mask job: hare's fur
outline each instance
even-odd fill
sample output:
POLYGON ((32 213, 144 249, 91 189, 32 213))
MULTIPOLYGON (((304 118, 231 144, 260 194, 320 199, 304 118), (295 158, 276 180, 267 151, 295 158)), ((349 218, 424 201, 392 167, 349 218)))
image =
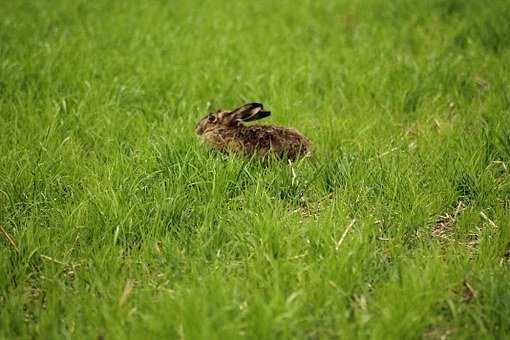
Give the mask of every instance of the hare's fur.
POLYGON ((242 123, 263 118, 270 115, 270 111, 264 111, 262 104, 254 103, 248 103, 232 111, 218 111, 207 115, 198 123, 196 131, 204 143, 217 150, 225 152, 234 152, 250 156, 254 155, 258 155, 264 158, 269 157, 273 155, 279 158, 286 158, 293 160, 306 155, 310 152, 310 141, 296 130, 272 125, 255 125, 247 126, 242 123))

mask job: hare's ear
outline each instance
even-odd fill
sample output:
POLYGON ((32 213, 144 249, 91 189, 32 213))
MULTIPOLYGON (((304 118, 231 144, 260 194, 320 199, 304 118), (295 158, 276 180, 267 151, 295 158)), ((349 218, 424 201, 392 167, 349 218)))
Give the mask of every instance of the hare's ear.
POLYGON ((260 110, 255 113, 254 113, 247 117, 242 119, 242 121, 247 122, 261 119, 267 117, 271 115, 271 112, 269 111, 260 110))
POLYGON ((242 121, 247 122, 264 118, 270 115, 272 113, 263 110, 263 105, 259 103, 248 103, 236 109, 229 114, 231 120, 242 121))

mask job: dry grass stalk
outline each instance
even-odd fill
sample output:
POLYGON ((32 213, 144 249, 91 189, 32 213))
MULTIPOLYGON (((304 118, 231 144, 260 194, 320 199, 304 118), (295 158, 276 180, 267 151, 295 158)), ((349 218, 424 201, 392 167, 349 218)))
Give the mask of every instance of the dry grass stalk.
POLYGON ((7 232, 4 228, 2 224, 0 224, 0 230, 7 240, 16 251, 17 253, 19 250, 13 237, 7 233, 7 232))
POLYGON ((481 210, 480 215, 484 220, 485 220, 494 228, 498 229, 498 227, 486 214, 482 211, 481 210))
POLYGON ((463 211, 466 207, 462 201, 460 201, 451 216, 448 212, 444 215, 440 215, 437 220, 432 231, 432 236, 444 239, 448 239, 447 235, 446 237, 447 232, 453 228, 457 222, 459 214, 463 211))
POLYGON ((335 246, 335 250, 338 251, 339 248, 343 242, 347 234, 355 223, 356 221, 356 219, 352 219, 351 221, 345 230, 340 239, 336 242, 335 246))
POLYGON ((66 266, 67 264, 63 262, 46 255, 40 255, 41 258, 45 260, 49 261, 62 265, 66 266))
POLYGON ((463 285, 465 288, 465 292, 464 297, 465 301, 470 301, 474 299, 478 296, 478 294, 474 288, 466 281, 465 282, 464 280, 463 285))
POLYGON ((128 299, 131 294, 134 287, 134 284, 132 280, 127 280, 122 294, 119 300, 118 306, 122 306, 126 303, 128 299))

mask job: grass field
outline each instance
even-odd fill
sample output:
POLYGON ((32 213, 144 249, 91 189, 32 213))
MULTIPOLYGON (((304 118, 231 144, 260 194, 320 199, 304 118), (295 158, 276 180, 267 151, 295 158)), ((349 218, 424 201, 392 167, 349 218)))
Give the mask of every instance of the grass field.
POLYGON ((0 2, 0 312, 0 339, 103 339, 146 338, 226 339, 231 338, 372 338, 377 339, 510 338, 510 4, 507 0, 355 1, 113 1, 20 0, 0 2), (290 166, 285 162, 266 163, 213 153, 200 144, 194 133, 196 122, 209 110, 234 107, 249 101, 261 101, 274 114, 264 122, 296 127, 314 142, 314 156, 290 166))

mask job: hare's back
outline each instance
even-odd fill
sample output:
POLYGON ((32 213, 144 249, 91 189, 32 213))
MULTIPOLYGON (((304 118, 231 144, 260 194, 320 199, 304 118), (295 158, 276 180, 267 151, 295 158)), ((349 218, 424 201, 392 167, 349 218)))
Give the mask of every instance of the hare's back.
POLYGON ((256 145, 258 149, 270 149, 277 154, 281 156, 287 155, 291 159, 295 158, 299 155, 308 153, 310 146, 310 141, 295 129, 269 125, 254 125, 249 127, 247 133, 249 136, 246 140, 249 144, 256 145))

